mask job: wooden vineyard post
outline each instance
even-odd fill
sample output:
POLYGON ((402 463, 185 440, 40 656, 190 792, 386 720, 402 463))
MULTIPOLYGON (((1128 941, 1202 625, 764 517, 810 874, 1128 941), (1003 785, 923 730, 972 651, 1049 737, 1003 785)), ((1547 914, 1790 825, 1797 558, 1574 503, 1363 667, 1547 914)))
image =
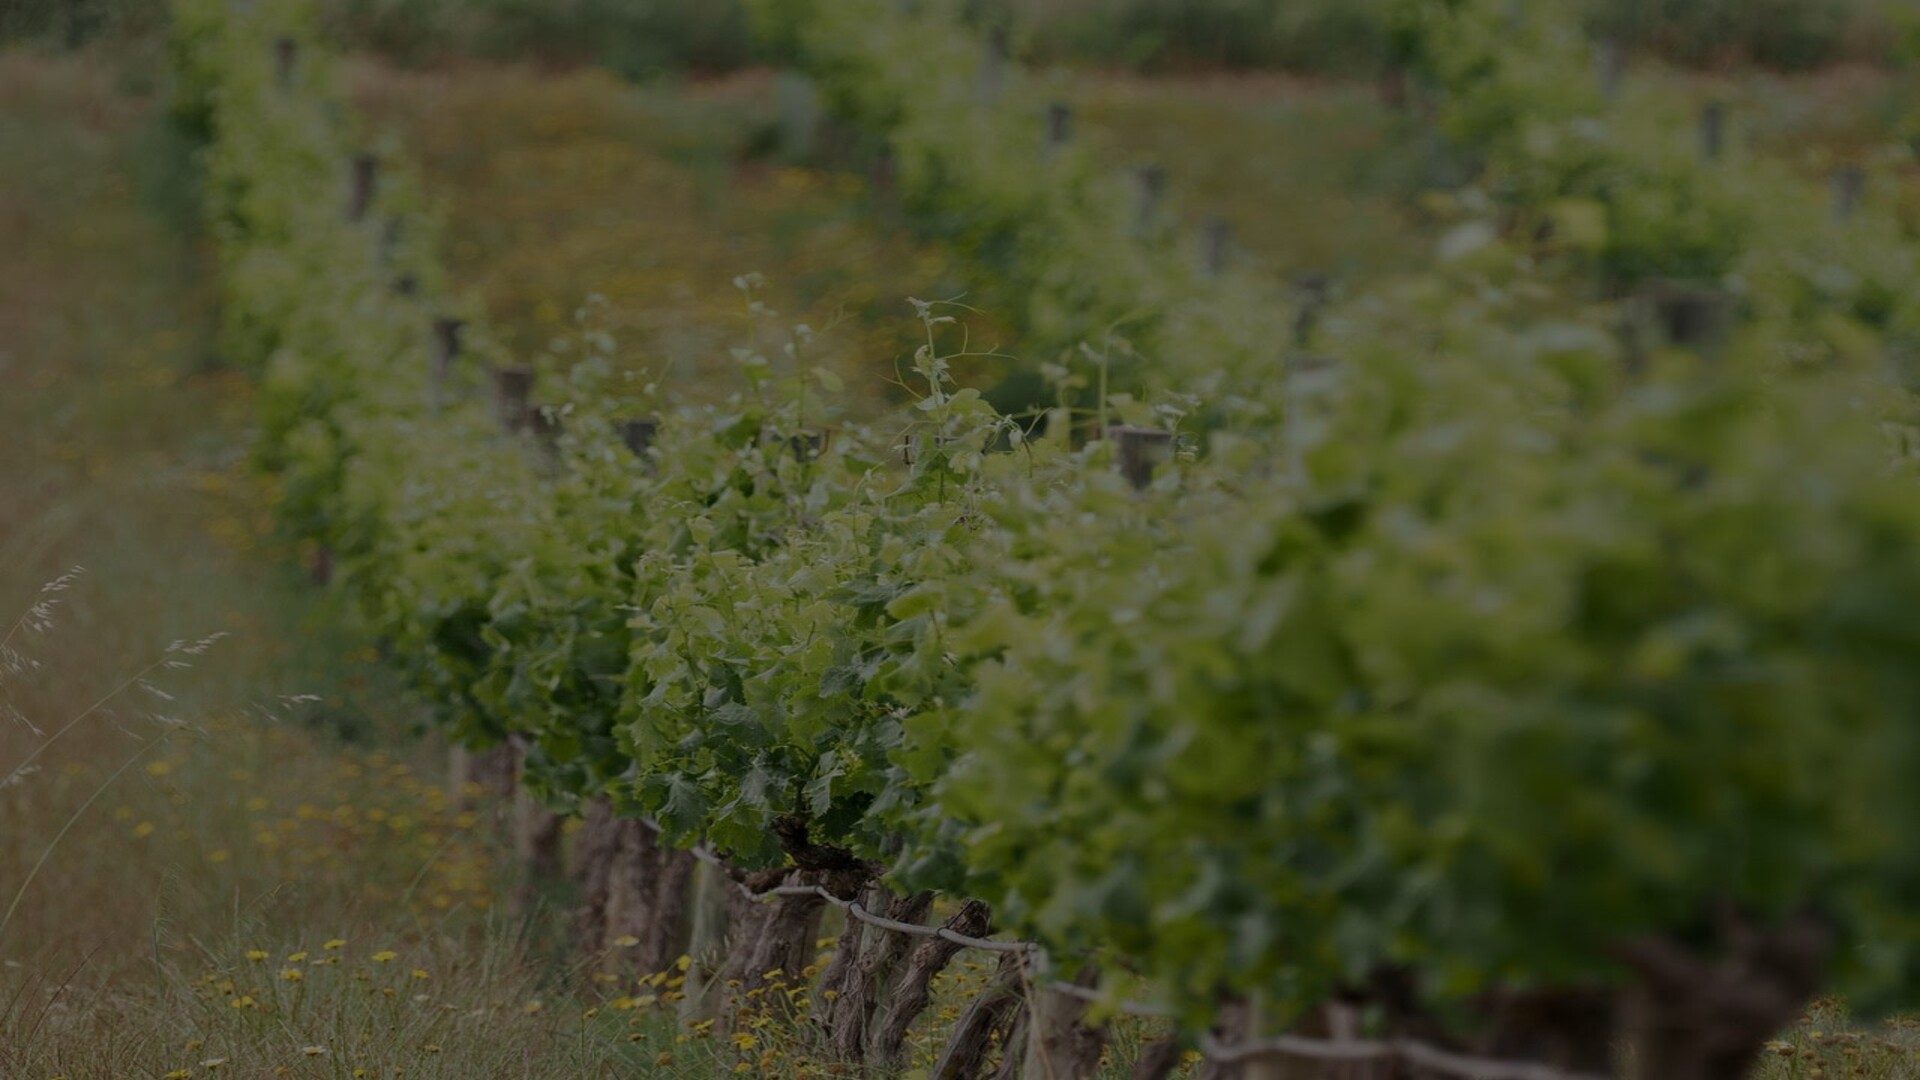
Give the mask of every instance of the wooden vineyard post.
MULTIPOLYGON (((863 942, 871 939, 877 943, 879 930, 849 913, 835 946, 833 958, 819 978, 814 991, 814 1009, 816 1021, 828 1050, 844 1059, 850 1056, 840 1048, 843 1011, 850 1007, 849 995, 855 990, 857 965, 863 956, 863 942)), ((894 901, 891 891, 883 883, 873 882, 858 899, 864 910, 886 913, 894 901)), ((851 1043, 856 1048, 863 1044, 863 1038, 855 1038, 851 1043)), ((924 893, 925 898, 931 903, 931 893, 924 893)))
MULTIPOLYGON (((770 987, 775 990, 760 995, 785 1012, 794 1004, 784 991, 787 984, 799 982, 801 970, 810 964, 827 901, 816 894, 778 896, 766 905, 767 913, 759 933, 748 954, 742 979, 743 999, 754 991, 770 987)), ((791 884, 809 883, 810 874, 800 872, 788 879, 791 884)))
POLYGON ((1671 345, 1712 353, 1725 343, 1734 323, 1733 297, 1717 287, 1673 282, 1658 282, 1652 287, 1650 297, 1653 314, 1660 336, 1671 345))
POLYGON ((1288 476, 1296 483, 1303 486, 1310 480, 1306 456, 1307 447, 1300 433, 1307 416, 1307 381, 1318 373, 1337 368, 1338 362, 1335 358, 1298 351, 1289 356, 1284 364, 1285 393, 1282 399, 1283 442, 1288 476))
POLYGON ((1298 304, 1293 325, 1294 348, 1303 350, 1309 346, 1320 315, 1328 302, 1331 284, 1326 276, 1319 274, 1308 274, 1296 279, 1294 289, 1298 304))
POLYGON ((1616 35, 1608 35, 1598 40, 1595 45, 1594 57, 1596 77, 1601 94, 1606 101, 1612 102, 1618 99, 1623 84, 1627 66, 1628 51, 1625 40, 1616 35))
POLYGON ((696 863, 691 853, 665 844, 648 823, 632 819, 617 819, 613 826, 615 837, 609 856, 604 909, 603 944, 628 941, 614 953, 621 967, 632 974, 650 975, 668 970, 689 944, 692 912, 690 907, 696 863))
POLYGON ((1044 148, 1047 155, 1052 156, 1058 153, 1071 141, 1073 130, 1073 111, 1070 105, 1060 102, 1053 102, 1047 106, 1045 114, 1045 135, 1044 148))
POLYGON ((1391 112, 1402 114, 1408 113, 1410 100, 1410 81, 1406 68, 1397 62, 1388 64, 1379 74, 1376 84, 1376 95, 1382 106, 1391 112))
POLYGON ((1836 169, 1831 178, 1833 220, 1842 225, 1850 223, 1856 214, 1865 196, 1867 177, 1865 169, 1855 163, 1836 169))
POLYGON ((680 1021, 687 1022, 712 1015, 725 988, 719 984, 719 975, 726 963, 726 946, 730 930, 728 917, 735 906, 730 898, 736 895, 732 882, 719 868, 705 861, 696 862, 693 876, 687 953, 691 961, 683 989, 685 996, 679 1010, 680 1021))
POLYGON ((825 430, 811 429, 801 431, 788 436, 787 445, 797 461, 806 462, 817 460, 830 446, 830 432, 825 430))
POLYGON ((535 371, 527 364, 510 364, 493 369, 494 395, 496 414, 503 429, 509 433, 518 433, 531 425, 531 391, 535 378, 535 371))
POLYGON ((1232 237, 1231 226, 1223 216, 1215 214, 1205 217, 1199 228, 1200 268, 1203 276, 1209 279, 1217 279, 1223 275, 1227 265, 1232 237))
POLYGON ((434 344, 430 384, 433 407, 437 410, 441 407, 445 393, 445 386, 462 352, 465 321, 457 318, 439 317, 434 319, 432 327, 434 344))
POLYGON ((462 810, 471 807, 471 796, 467 789, 472 773, 470 754, 464 745, 456 743, 449 747, 448 756, 448 804, 462 810))
POLYGON ((1187 1049, 1177 1034, 1170 1034, 1145 1044, 1141 1048, 1131 1073, 1131 1080, 1166 1080, 1182 1062, 1187 1049))
POLYGON ((883 145, 875 151, 869 165, 869 185, 874 198, 891 205, 898 186, 898 172, 897 161, 891 146, 883 145))
POLYGON ((352 159, 350 174, 350 188, 346 218, 349 223, 358 223, 364 220, 372 204, 376 190, 379 164, 377 156, 370 153, 359 153, 352 159))
POLYGON ((288 90, 291 86, 297 62, 298 52, 298 42, 290 36, 281 36, 276 39, 273 46, 276 83, 281 90, 288 90))
POLYGON ((996 104, 1004 93, 1010 61, 1010 32, 1003 23, 992 27, 987 33, 979 78, 978 93, 983 104, 996 104))
POLYGON ((406 233, 406 219, 397 215, 390 215, 384 220, 381 231, 379 256, 382 266, 390 265, 396 260, 406 233))
POLYGON ((1107 435, 1117 446, 1117 464, 1121 473, 1136 490, 1143 490, 1151 484, 1157 467, 1171 459, 1173 444, 1171 431, 1126 425, 1115 425, 1108 429, 1107 435))
POLYGON ((523 736, 510 737, 508 745, 514 770, 512 778, 514 846, 521 870, 521 882, 515 902, 522 912, 529 911, 542 887, 563 877, 562 843, 564 818, 536 802, 525 780, 526 762, 531 743, 523 736))
POLYGON ((1135 194, 1134 230, 1139 235, 1149 235, 1158 222, 1168 183, 1168 172, 1165 167, 1157 164, 1137 166, 1133 171, 1135 194))
POLYGON ((1727 108, 1723 102, 1709 102, 1702 108, 1700 119, 1700 137, 1702 158, 1709 163, 1716 163, 1723 157, 1727 108))
POLYGON ((811 80, 797 72, 783 72, 776 78, 776 93, 781 115, 781 155, 791 162, 811 162, 816 159, 822 116, 819 91, 811 80))
POLYGON ((89 0, 64 0, 61 6, 64 14, 63 23, 64 46, 68 52, 78 51, 84 46, 92 30, 93 22, 87 10, 89 0))
POLYGON ((589 964, 597 962, 608 943, 607 928, 613 866, 619 842, 619 824, 609 799, 603 796, 593 799, 588 805, 574 849, 573 876, 582 898, 576 911, 574 940, 579 954, 589 964))
MULTIPOLYGON (((1106 1037, 1105 1026, 1095 1027, 1084 1022, 1090 1004, 1081 998, 1047 986, 1035 986, 1030 989, 1028 1036, 1020 1080, 1085 1080, 1096 1072, 1106 1037)), ((1091 986, 1096 983, 1097 971, 1087 967, 1074 979, 1074 985, 1091 986)))
POLYGON ((638 457, 644 458, 657 436, 658 428, 658 421, 651 418, 627 418, 616 421, 616 430, 622 442, 631 453, 638 457))

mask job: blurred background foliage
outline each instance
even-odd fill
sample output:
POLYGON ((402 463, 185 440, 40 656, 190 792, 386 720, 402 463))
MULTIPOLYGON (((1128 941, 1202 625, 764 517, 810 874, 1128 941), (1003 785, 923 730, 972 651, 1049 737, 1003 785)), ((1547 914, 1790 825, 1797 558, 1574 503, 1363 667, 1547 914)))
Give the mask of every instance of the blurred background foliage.
MULTIPOLYGON (((401 63, 428 64, 454 56, 601 64, 629 78, 723 72, 777 58, 754 40, 743 0, 314 0, 339 46, 376 51, 401 63)), ((1371 73, 1391 53, 1396 8, 1448 0, 961 0, 974 20, 1018 25, 1019 48, 1033 61, 1086 63, 1139 71, 1272 70, 1344 76, 1371 73)), ((1879 63, 1895 58, 1912 36, 1915 13, 1899 0, 1585 0, 1588 20, 1595 31, 1622 37, 1673 62, 1706 68, 1745 64, 1796 71, 1844 61, 1879 63)), ((140 36, 157 26, 164 6, 151 0, 0 0, 0 38, 69 48, 104 35, 140 36)))

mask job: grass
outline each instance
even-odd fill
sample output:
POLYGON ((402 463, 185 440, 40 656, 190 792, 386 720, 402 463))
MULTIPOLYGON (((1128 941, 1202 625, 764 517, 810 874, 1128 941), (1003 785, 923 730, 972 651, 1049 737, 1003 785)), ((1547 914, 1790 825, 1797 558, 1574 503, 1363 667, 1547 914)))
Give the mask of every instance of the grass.
POLYGON ((0 272, 0 376, 20 391, 0 395, 9 451, 0 478, 0 622, 49 603, 8 637, 14 659, 0 685, 0 1007, 0 1075, 40 1080, 200 1074, 428 1077, 650 1075, 654 1056, 626 1035, 672 1024, 621 1016, 589 1033, 572 990, 599 991, 579 970, 555 966, 520 920, 502 911, 502 848, 491 818, 453 805, 435 771, 441 753, 414 736, 412 711, 362 635, 326 595, 303 583, 264 515, 265 491, 243 461, 252 402, 245 380, 214 364, 200 246, 176 228, 192 214, 154 97, 123 94, 110 64, 0 55, 0 154, 20 167, 0 171, 0 219, 12 244, 0 272), (86 571, 57 594, 39 590, 75 563, 86 571), (190 643, 225 632, 202 651, 190 643))

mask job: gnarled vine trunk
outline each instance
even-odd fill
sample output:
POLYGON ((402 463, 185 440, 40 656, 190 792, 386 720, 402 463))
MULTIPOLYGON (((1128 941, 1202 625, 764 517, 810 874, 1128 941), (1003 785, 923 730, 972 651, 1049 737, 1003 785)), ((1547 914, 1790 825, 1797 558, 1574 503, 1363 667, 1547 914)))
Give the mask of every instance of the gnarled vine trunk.
MULTIPOLYGON (((875 1030, 868 1059, 886 1068, 897 1068, 904 1064, 905 1039, 911 1025, 931 1001, 931 982, 963 947, 959 944, 937 937, 922 940, 913 950, 897 978, 889 978, 880 999, 884 1018, 875 1030)), ((942 924, 944 928, 963 936, 980 937, 990 932, 990 908, 981 901, 969 900, 942 924)), ((905 940, 904 934, 891 936, 905 940)))
POLYGON ((1014 1060, 1014 1025, 1022 1011, 1024 982, 1024 958, 1017 952, 1002 953, 995 972, 981 992, 974 997, 951 1032, 946 1046, 930 1073, 931 1080, 975 1080, 989 1059, 996 1040, 1007 1049, 1008 1058, 1014 1060))

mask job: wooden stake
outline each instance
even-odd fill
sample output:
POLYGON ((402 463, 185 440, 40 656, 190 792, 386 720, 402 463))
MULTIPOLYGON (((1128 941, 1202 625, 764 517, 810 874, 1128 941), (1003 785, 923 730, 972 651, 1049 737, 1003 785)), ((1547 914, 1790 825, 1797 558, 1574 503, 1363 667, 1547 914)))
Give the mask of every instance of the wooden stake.
POLYGON ((1173 433, 1168 431, 1127 425, 1115 425, 1108 428, 1107 437, 1117 444, 1117 462, 1120 472, 1136 490, 1143 490, 1151 484, 1156 468, 1171 459, 1173 433))
POLYGON ((985 42, 983 59, 979 77, 979 96, 983 103, 990 104, 998 102, 1004 93, 1010 59, 1010 34, 1006 25, 996 25, 989 30, 985 42))
POLYGON ((1293 326, 1294 344, 1296 348, 1303 349, 1307 347, 1318 322, 1319 315, 1329 299, 1330 283, 1327 277, 1321 274, 1307 274, 1295 280, 1295 293, 1298 300, 1298 306, 1293 326))
POLYGON ((1134 226, 1136 232, 1143 235, 1151 232, 1158 219, 1169 179, 1166 167, 1156 164, 1137 166, 1133 171, 1135 186, 1135 205, 1134 226))
POLYGON ((1623 84, 1627 66, 1628 51, 1624 40, 1617 36, 1609 35, 1596 42, 1594 58, 1596 77, 1602 96, 1609 102, 1617 100, 1623 84))
POLYGON ((1226 268, 1232 236, 1231 225, 1221 215, 1210 215, 1202 221, 1200 228, 1200 264, 1203 275, 1208 278, 1217 278, 1223 275, 1226 268))
POLYGON ((1864 198, 1867 179, 1865 169, 1858 165, 1850 164, 1835 171, 1831 178, 1833 213, 1836 222, 1844 225, 1852 220, 1864 198))
POLYGON ((636 456, 644 457, 658 435, 658 421, 651 418, 628 418, 616 421, 616 429, 624 445, 636 456))
POLYGON ((1048 105, 1045 114, 1045 149, 1050 154, 1056 153, 1066 145, 1071 139, 1073 127, 1073 111, 1071 106, 1065 103, 1053 102, 1048 105))
POLYGON ((461 356, 465 321, 457 318, 439 317, 433 321, 435 348, 432 373, 436 386, 444 382, 461 356))
POLYGON ((298 56, 298 42, 290 36, 280 36, 274 43, 275 68, 277 85, 283 90, 290 89, 298 56))
MULTIPOLYGON (((1083 999, 1044 987, 1034 988, 1030 998, 1030 1024, 1021 1080, 1082 1080, 1095 1074, 1107 1033, 1104 1026, 1094 1027, 1084 1021, 1090 1004, 1083 999)), ((1097 980, 1097 969, 1085 968, 1074 979, 1076 985, 1093 986, 1097 980)))
POLYGON ((1711 163, 1719 161, 1723 154, 1727 106, 1721 102, 1711 102, 1702 108, 1700 120, 1701 151, 1704 160, 1711 163))
POLYGON ((497 415, 504 430, 513 433, 528 429, 533 424, 533 409, 530 398, 536 375, 532 368, 525 364, 511 364, 493 369, 493 374, 497 415))
POLYGON ((370 153, 360 153, 352 161, 350 191, 347 212, 347 222, 358 223, 364 219, 373 202, 378 177, 378 158, 370 153))

